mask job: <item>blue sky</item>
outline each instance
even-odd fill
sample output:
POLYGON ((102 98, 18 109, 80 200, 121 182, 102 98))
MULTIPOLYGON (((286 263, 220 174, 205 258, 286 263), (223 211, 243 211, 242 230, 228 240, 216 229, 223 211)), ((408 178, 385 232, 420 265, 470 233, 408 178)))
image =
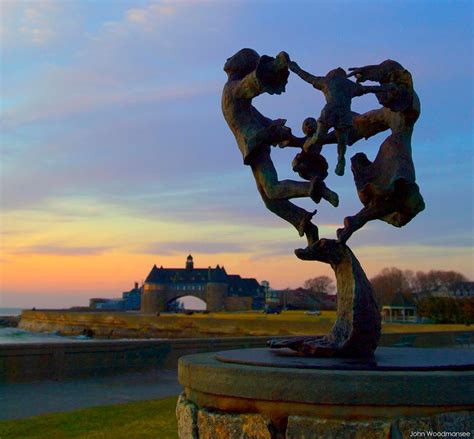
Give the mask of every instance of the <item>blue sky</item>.
MULTIPOLYGON (((395 59, 411 71, 422 106, 422 114, 414 129, 413 152, 418 184, 428 207, 406 227, 399 229, 374 221, 349 241, 371 276, 386 265, 415 269, 457 269, 472 278, 473 196, 473 5, 472 1, 181 1, 33 1, 3 1, 1 5, 1 204, 2 260, 1 284, 4 304, 17 304, 21 294, 88 294, 96 291, 111 295, 144 278, 153 264, 181 265, 189 251, 197 256, 197 267, 224 263, 229 271, 268 280, 276 287, 297 286, 310 276, 329 273, 327 267, 296 261, 291 250, 304 244, 291 227, 265 209, 257 193, 250 169, 242 165, 240 153, 220 113, 220 94, 226 77, 222 69, 225 60, 242 47, 252 47, 262 54, 274 55, 284 49, 306 70, 320 75, 337 66, 345 68, 395 59)), ((324 103, 323 96, 292 74, 285 95, 258 97, 254 103, 267 117, 284 117, 298 136, 303 118, 318 115, 324 103)), ((331 238, 344 217, 361 209, 350 171, 343 178, 330 174, 327 184, 341 195, 341 206, 337 209, 322 203, 315 219, 324 235, 331 238)), ((296 178, 290 167, 294 151, 274 150, 273 156, 281 178, 296 178)), ((386 133, 349 148, 348 157, 362 150, 372 159, 386 133)), ((373 95, 353 101, 355 112, 379 107, 373 95)), ((332 170, 335 166, 336 149, 329 147, 324 151, 332 170)))

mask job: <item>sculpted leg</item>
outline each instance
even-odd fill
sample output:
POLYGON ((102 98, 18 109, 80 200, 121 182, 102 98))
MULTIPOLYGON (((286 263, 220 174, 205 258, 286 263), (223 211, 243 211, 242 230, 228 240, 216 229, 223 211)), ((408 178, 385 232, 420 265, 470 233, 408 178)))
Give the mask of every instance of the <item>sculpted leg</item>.
POLYGON ((345 244, 355 231, 356 231, 363 227, 367 222, 384 217, 393 211, 393 207, 387 207, 389 206, 381 208, 369 207, 365 207, 359 211, 356 215, 344 218, 344 228, 337 229, 337 237, 339 242, 345 244))
POLYGON ((289 180, 278 181, 278 177, 277 172, 270 157, 269 153, 261 153, 254 161, 251 165, 252 171, 258 186, 262 188, 267 198, 274 200, 277 199, 286 199, 308 197, 311 190, 311 184, 308 182, 301 182, 289 180))
MULTIPOLYGON (((339 242, 345 244, 354 232, 358 230, 364 226, 368 220, 365 221, 359 220, 358 215, 361 213, 360 213, 353 216, 349 216, 344 218, 344 227, 337 230, 337 238, 339 242)), ((366 209, 361 209, 364 210, 366 209)))
POLYGON ((320 120, 318 120, 317 123, 317 130, 315 135, 314 138, 315 143, 321 143, 322 140, 327 134, 330 126, 320 120))
POLYGON ((345 128, 339 128, 335 130, 335 134, 337 139, 337 144, 338 160, 337 165, 335 171, 336 175, 340 176, 344 175, 345 165, 346 164, 345 157, 349 135, 349 129, 345 128))
POLYGON ((324 185, 322 197, 335 207, 338 207, 339 203, 339 195, 330 189, 325 185, 324 185))
POLYGON ((311 222, 311 219, 316 212, 311 213, 295 205, 287 200, 272 200, 268 198, 263 190, 257 185, 258 189, 267 209, 283 219, 287 221, 295 227, 299 234, 301 236, 305 235, 309 246, 311 246, 319 240, 318 227, 311 222))
MULTIPOLYGON (((318 228, 311 221, 316 211, 311 213, 295 205, 286 199, 282 198, 272 198, 267 195, 269 185, 273 185, 276 178, 276 172, 270 160, 270 166, 266 163, 267 166, 258 166, 252 165, 252 170, 254 174, 258 190, 267 208, 273 213, 292 224, 297 230, 300 236, 306 235, 308 246, 310 246, 317 242, 319 238, 318 228), (269 170, 274 172, 265 172, 269 170), (268 176, 272 177, 267 180, 268 176)), ((303 183, 310 189, 310 183, 303 183)))

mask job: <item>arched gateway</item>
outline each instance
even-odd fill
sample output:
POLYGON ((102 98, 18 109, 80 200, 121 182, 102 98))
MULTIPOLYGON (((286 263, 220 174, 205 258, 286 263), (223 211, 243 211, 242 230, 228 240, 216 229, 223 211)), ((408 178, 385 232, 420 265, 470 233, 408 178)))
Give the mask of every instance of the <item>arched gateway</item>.
POLYGON ((144 282, 141 306, 141 313, 155 313, 161 311, 165 311, 169 302, 177 298, 188 295, 198 297, 207 303, 207 310, 211 312, 222 311, 234 311, 251 309, 253 302, 263 296, 263 289, 254 278, 246 279, 242 278, 238 275, 228 275, 224 267, 218 265, 214 268, 194 268, 193 256, 189 255, 186 260, 185 268, 166 268, 154 266, 144 282))

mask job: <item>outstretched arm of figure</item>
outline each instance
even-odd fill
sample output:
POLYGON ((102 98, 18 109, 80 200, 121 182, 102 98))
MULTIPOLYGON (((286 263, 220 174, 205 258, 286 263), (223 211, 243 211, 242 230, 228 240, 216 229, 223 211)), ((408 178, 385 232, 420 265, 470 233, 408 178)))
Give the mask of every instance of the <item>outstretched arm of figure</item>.
POLYGON ((302 79, 307 82, 311 84, 316 88, 320 90, 321 90, 324 78, 322 77, 315 76, 311 74, 300 68, 298 64, 296 62, 292 61, 289 63, 289 67, 292 72, 296 74, 302 79))
POLYGON ((356 89, 356 96, 360 96, 364 94, 371 93, 375 93, 391 91, 391 90, 396 88, 397 87, 393 84, 382 84, 384 85, 376 86, 367 86, 357 85, 358 89, 357 91, 356 89))
POLYGON ((355 76, 358 83, 364 82, 368 80, 378 81, 379 77, 379 69, 380 69, 379 65, 369 65, 361 67, 352 67, 348 69, 351 72, 346 76, 349 77, 355 76))
POLYGON ((300 138, 293 135, 291 135, 290 138, 282 142, 278 143, 278 147, 282 148, 291 147, 302 148, 304 143, 306 139, 306 137, 304 137, 300 138))
MULTIPOLYGON (((363 138, 367 139, 379 133, 389 129, 388 119, 386 111, 382 108, 380 109, 374 110, 361 114, 352 112, 352 121, 353 125, 349 133, 349 138, 348 145, 352 145, 363 138)), ((333 144, 338 142, 334 131, 330 131, 322 140, 322 144, 333 144)))
POLYGON ((404 70, 403 66, 396 61, 388 59, 377 65, 370 65, 359 67, 355 67, 349 68, 350 72, 347 77, 355 76, 358 83, 364 82, 369 80, 379 82, 387 82, 386 79, 387 75, 392 71, 397 70, 404 70))

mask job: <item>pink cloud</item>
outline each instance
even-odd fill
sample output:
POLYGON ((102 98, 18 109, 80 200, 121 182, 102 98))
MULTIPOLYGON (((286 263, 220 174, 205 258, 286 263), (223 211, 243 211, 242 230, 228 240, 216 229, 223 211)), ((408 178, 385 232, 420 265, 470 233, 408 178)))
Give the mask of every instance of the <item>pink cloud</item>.
POLYGON ((11 46, 26 45, 39 46, 43 46, 59 39, 61 35, 69 32, 70 23, 67 17, 68 11, 71 7, 71 2, 61 2, 49 0, 39 0, 35 1, 3 1, 1 7, 1 25, 2 45, 7 48, 11 46))

